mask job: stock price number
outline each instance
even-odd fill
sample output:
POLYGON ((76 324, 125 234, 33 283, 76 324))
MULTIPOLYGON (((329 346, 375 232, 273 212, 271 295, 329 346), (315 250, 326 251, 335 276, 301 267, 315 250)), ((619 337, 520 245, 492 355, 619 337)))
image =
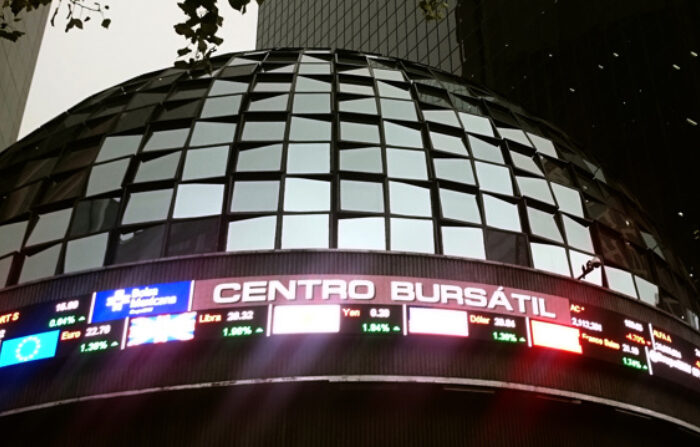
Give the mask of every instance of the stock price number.
POLYGON ((93 326, 86 328, 85 333, 85 338, 109 334, 111 331, 111 325, 107 324, 105 325, 93 326))
POLYGON ((231 311, 227 312, 227 317, 226 321, 248 321, 253 320, 254 316, 254 310, 244 310, 242 311, 231 311))
POLYGON ((386 308, 370 308, 369 314, 371 318, 389 318, 391 313, 390 309, 386 308))

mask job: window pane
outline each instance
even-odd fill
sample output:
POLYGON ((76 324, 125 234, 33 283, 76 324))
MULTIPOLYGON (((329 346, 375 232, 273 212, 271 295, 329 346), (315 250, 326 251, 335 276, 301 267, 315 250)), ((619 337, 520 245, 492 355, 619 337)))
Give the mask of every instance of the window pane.
POLYGON ((475 164, 480 189, 488 191, 509 195, 513 195, 512 183, 509 170, 507 167, 490 164, 478 161, 476 161, 475 164))
POLYGON ((403 99, 412 99, 409 89, 400 88, 384 82, 378 80, 377 85, 380 96, 385 97, 403 99))
POLYGON ((340 92, 346 93, 350 93, 366 95, 374 95, 374 90, 371 86, 349 83, 340 82, 340 92))
POLYGON ((277 216, 266 216, 261 217, 230 222, 228 227, 227 244, 226 251, 261 250, 269 250, 274 249, 277 220, 277 216))
POLYGON ((253 149, 243 150, 239 152, 236 171, 240 172, 259 171, 280 171, 282 152, 282 144, 274 144, 253 149))
POLYGON ((338 248, 344 249, 386 250, 385 222, 384 218, 378 217, 370 217, 366 218, 338 219, 338 248))
POLYGON ((460 123, 454 111, 450 110, 423 110, 423 115, 426 121, 434 122, 437 123, 461 128, 460 123))
POLYGON ((494 227, 512 231, 520 232, 521 228, 517 205, 504 201, 488 195, 483 195, 483 199, 486 223, 488 225, 494 227))
POLYGON ((329 82, 320 81, 315 79, 302 76, 298 76, 296 82, 295 92, 331 92, 331 86, 329 82))
POLYGON ((330 94, 296 94, 294 97, 293 113, 298 114, 330 113, 331 108, 330 105, 330 94))
POLYGON ((114 136, 105 138, 95 162, 100 162, 135 154, 137 151, 143 135, 128 135, 126 136, 114 136))
POLYGON ((529 251, 525 235, 517 234, 494 230, 486 229, 485 232, 487 259, 503 263, 530 266, 529 255, 529 251))
POLYGON ((388 145, 422 148, 423 144, 420 131, 412 128, 400 125, 387 121, 383 121, 386 143, 388 145))
POLYGON ((209 96, 224 95, 239 93, 245 93, 248 89, 248 85, 247 83, 231 81, 215 80, 213 84, 209 93, 209 96))
POLYGON ((169 179, 174 178, 180 160, 181 152, 178 151, 167 155, 161 156, 151 160, 141 162, 134 180, 135 183, 142 182, 169 179))
POLYGON ((397 251, 415 252, 424 253, 434 253, 433 223, 431 220, 417 219, 391 218, 390 222, 391 227, 390 250, 397 251))
POLYGON ((558 155, 552 141, 534 134, 529 133, 527 134, 535 147, 536 151, 549 156, 556 158, 558 158, 558 155))
POLYGON ((285 122, 273 122, 249 121, 244 124, 242 139, 250 141, 259 141, 284 140, 285 122))
POLYGON ((341 180, 341 209, 348 211, 363 211, 384 213, 384 204, 383 185, 380 183, 357 181, 341 180))
POLYGON ((214 117, 234 115, 238 114, 240 108, 242 95, 236 95, 232 96, 224 96, 209 98, 205 100, 201 114, 201 118, 209 118, 214 117))
POLYGON ((510 140, 521 144, 527 146, 532 147, 532 145, 523 131, 519 129, 509 128, 500 128, 499 126, 498 130, 502 138, 510 140))
POLYGON ((189 127, 184 129, 165 130, 153 132, 143 149, 145 151, 152 151, 173 148, 178 148, 184 146, 186 140, 189 133, 189 127))
POLYGON ((287 178, 285 185, 284 198, 284 211, 330 211, 330 182, 326 181, 296 178, 287 178))
POLYGON ((481 223, 481 217, 475 195, 444 189, 440 189, 440 196, 442 215, 444 218, 457 220, 474 223, 481 223))
POLYGON ((390 177, 423 180, 427 180, 427 170, 425 153, 422 151, 396 149, 387 149, 387 160, 388 174, 390 177))
POLYGON ((18 251, 21 247, 25 234, 27 228, 28 222, 24 221, 0 226, 0 256, 10 253, 14 251, 18 251))
POLYGON ((470 147, 474 158, 495 163, 505 164, 501 150, 498 146, 488 143, 478 138, 470 136, 468 138, 470 147))
POLYGON ((78 236, 110 229, 116 224, 117 219, 120 207, 120 199, 116 198, 109 198, 107 199, 99 199, 81 202, 76 207, 70 231, 70 236, 78 236))
POLYGON ((378 69, 374 68, 373 71, 374 76, 376 79, 380 79, 396 81, 403 81, 405 80, 402 72, 398 70, 394 70, 378 69))
POLYGON ((533 174, 544 177, 544 174, 539 166, 535 162, 531 157, 526 156, 514 151, 509 151, 515 167, 533 174))
POLYGON ((168 214, 173 193, 172 189, 160 190, 132 193, 128 201, 124 215, 122 219, 122 224, 127 224, 160 220, 166 219, 168 214))
POLYGON ((607 278, 609 288, 613 290, 624 294, 637 299, 637 296, 632 274, 624 270, 608 266, 604 266, 605 274, 607 278))
POLYGON ((331 72, 330 64, 325 63, 323 64, 317 63, 307 64, 303 63, 299 65, 299 74, 317 74, 321 75, 326 74, 330 74, 331 72))
POLYGON ((552 214, 544 212, 534 208, 528 207, 527 208, 528 217, 531 234, 563 243, 563 238, 552 214))
POLYGON ((307 248, 328 248, 329 242, 329 217, 326 213, 316 215, 287 215, 283 216, 282 232, 282 249, 307 248))
POLYGON ((380 101, 382 115, 384 118, 413 121, 417 121, 417 115, 415 107, 412 101, 405 101, 381 98, 380 101))
POLYGON ((26 243, 27 246, 39 244, 63 238, 66 234, 72 213, 71 208, 40 215, 36 224, 32 230, 29 238, 26 243))
POLYGON ((472 166, 468 160, 462 159, 448 159, 436 158, 434 161, 435 172, 437 177, 442 179, 467 184, 474 185, 476 184, 472 166))
POLYGON ((376 115, 377 113, 376 100, 373 98, 365 98, 361 99, 357 99, 341 101, 339 103, 339 110, 343 112, 347 112, 369 114, 376 115))
POLYGON ((207 253, 217 251, 218 240, 219 236, 219 217, 201 219, 183 222, 175 222, 171 224, 166 251, 166 256, 186 255, 198 253, 207 253))
POLYGON ((173 215, 173 218, 186 218, 215 215, 221 214, 223 201, 224 185, 208 184, 182 184, 178 186, 173 215))
POLYGON ((190 144, 192 146, 213 145, 218 144, 229 143, 233 141, 236 129, 236 124, 232 123, 198 122, 195 125, 190 144))
POLYGON ((93 166, 88 183, 86 196, 96 195, 115 190, 120 190, 128 167, 130 162, 130 158, 93 166))
POLYGON ((226 172, 229 150, 228 146, 218 146, 187 151, 185 163, 182 176, 182 180, 189 180, 223 176, 226 172))
POLYGON ((291 127, 289 139, 295 141, 330 141, 331 137, 331 123, 326 121, 325 121, 293 116, 291 122, 291 127))
POLYGON ((61 244, 57 244, 25 258, 19 278, 18 283, 22 283, 42 278, 53 276, 55 273, 57 264, 61 249, 61 244))
POLYGON ((577 190, 560 185, 556 183, 551 183, 552 190, 557 201, 560 210, 567 213, 580 217, 584 217, 582 204, 580 196, 577 190))
POLYGON ((346 171, 377 173, 383 172, 381 149, 377 147, 369 147, 371 148, 349 149, 340 151, 340 169, 346 171))
POLYGON ((552 245, 535 243, 530 244, 532 250, 533 264, 534 268, 562 275, 571 276, 571 274, 565 249, 562 247, 552 245))
POLYGON ((467 132, 491 137, 495 136, 493 129, 488 118, 474 115, 462 112, 459 112, 459 116, 464 128, 467 132))
POLYGON ((138 230, 120 235, 117 247, 116 248, 114 262, 116 264, 157 258, 161 256, 161 248, 163 244, 164 232, 165 225, 158 225, 151 227, 138 230))
MULTIPOLYGON (((638 291, 640 300, 645 302, 650 305, 657 306, 659 302, 659 291, 658 286, 638 276, 634 276, 634 280, 638 291)), ((601 269, 595 269, 599 271, 601 269)), ((1 277, 0 280, 1 283, 1 277)))
POLYGON ((234 183, 232 203, 231 204, 231 211, 236 212, 277 211, 278 207, 279 187, 279 181, 239 181, 234 183))
MULTIPOLYGON (((592 259, 592 255, 572 250, 568 250, 572 272, 572 277, 577 278, 583 273, 582 267, 584 267, 588 261, 592 259)), ((602 268, 596 268, 586 275, 582 280, 602 287, 602 268)))
POLYGON ((283 94, 270 97, 263 98, 251 101, 248 110, 251 111, 286 111, 289 99, 289 94, 283 94))
POLYGON ((520 190, 521 195, 523 196, 532 198, 548 204, 555 205, 554 199, 549 188, 548 182, 544 179, 516 176, 516 181, 520 190))
POLYGON ((65 273, 104 266, 104 259, 107 248, 108 238, 108 232, 70 241, 67 244, 64 267, 65 273))
POLYGON ((478 228, 454 227, 442 227, 443 253, 447 255, 480 259, 486 259, 483 234, 482 230, 478 228))
POLYGON ((259 82, 255 84, 253 91, 258 92, 289 92, 291 89, 291 84, 283 82, 259 82))
POLYGON ((432 209, 429 189, 397 182, 389 182, 390 196, 390 209, 391 213, 418 216, 432 216, 432 209))
POLYGON ((346 122, 344 121, 340 123, 341 139, 347 141, 351 141, 380 144, 380 139, 378 126, 370 124, 365 124, 353 122, 346 122))
POLYGON ((291 143, 288 147, 287 169, 287 173, 326 173, 330 172, 330 144, 326 143, 305 143, 295 144, 291 143))
POLYGON ((6 287, 9 277, 10 271, 12 267, 14 256, 8 256, 0 260, 0 288, 6 287))
POLYGON ((593 253, 594 250, 589 228, 566 216, 562 216, 562 219, 568 244, 572 247, 588 252, 593 253))
POLYGON ((435 132, 430 132, 431 141, 434 149, 437 150, 459 155, 468 156, 467 150, 461 138, 435 132))

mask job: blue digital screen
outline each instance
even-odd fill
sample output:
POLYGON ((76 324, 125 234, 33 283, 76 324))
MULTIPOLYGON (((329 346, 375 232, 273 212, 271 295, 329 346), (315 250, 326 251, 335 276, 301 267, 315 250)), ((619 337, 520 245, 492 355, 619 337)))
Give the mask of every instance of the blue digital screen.
POLYGON ((196 319, 196 312, 190 312, 176 315, 160 315, 156 316, 135 318, 130 321, 128 336, 127 346, 135 346, 144 344, 159 343, 163 343, 173 341, 185 341, 194 339, 194 334, 196 319))
POLYGON ((60 330, 53 330, 55 331, 44 332, 6 340, 4 340, 0 346, 0 367, 8 366, 20 363, 24 363, 36 360, 55 357, 59 336, 60 330))
POLYGON ((181 281, 120 289, 96 292, 90 319, 91 323, 101 322, 131 317, 159 314, 184 312, 189 309, 191 281, 181 281))

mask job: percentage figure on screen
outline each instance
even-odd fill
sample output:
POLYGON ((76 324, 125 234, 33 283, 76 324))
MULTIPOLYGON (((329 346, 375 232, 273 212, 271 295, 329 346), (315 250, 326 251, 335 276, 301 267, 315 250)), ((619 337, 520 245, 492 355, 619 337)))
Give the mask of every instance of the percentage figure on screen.
POLYGON ((225 337, 237 337, 248 336, 253 334, 253 330, 251 326, 233 326, 229 327, 222 328, 222 335, 225 337))
POLYGON ((109 346, 108 342, 104 340, 94 341, 86 343, 82 343, 80 346, 80 352, 85 353, 101 351, 108 350, 109 346))
POLYGON ((518 343, 519 340, 516 334, 511 332, 498 331, 494 331, 492 334, 494 341, 513 343, 518 343))
POLYGON ((77 320, 76 316, 72 315, 68 315, 66 316, 53 318, 49 320, 49 328, 60 327, 75 324, 77 320))
POLYGON ((648 368, 647 366, 642 364, 640 360, 632 358, 627 357, 623 357, 622 360, 623 365, 630 367, 634 369, 643 370, 647 370, 648 368))
POLYGON ((391 333, 391 326, 387 323, 362 323, 362 332, 367 333, 391 333))

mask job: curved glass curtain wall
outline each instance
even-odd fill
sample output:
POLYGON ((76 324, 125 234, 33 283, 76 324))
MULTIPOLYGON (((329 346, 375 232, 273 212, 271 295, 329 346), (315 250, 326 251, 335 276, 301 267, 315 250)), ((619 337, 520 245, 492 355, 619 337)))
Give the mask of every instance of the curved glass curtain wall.
POLYGON ((355 249, 439 254, 516 264, 570 277, 579 276, 582 266, 596 254, 604 263, 584 280, 660 307, 696 325, 697 299, 680 264, 664 246, 638 205, 561 133, 490 93, 453 76, 415 63, 355 52, 320 50, 278 50, 249 52, 216 57, 212 74, 169 69, 144 75, 89 98, 0 155, 0 287, 113 264, 197 253, 284 249, 355 249))

